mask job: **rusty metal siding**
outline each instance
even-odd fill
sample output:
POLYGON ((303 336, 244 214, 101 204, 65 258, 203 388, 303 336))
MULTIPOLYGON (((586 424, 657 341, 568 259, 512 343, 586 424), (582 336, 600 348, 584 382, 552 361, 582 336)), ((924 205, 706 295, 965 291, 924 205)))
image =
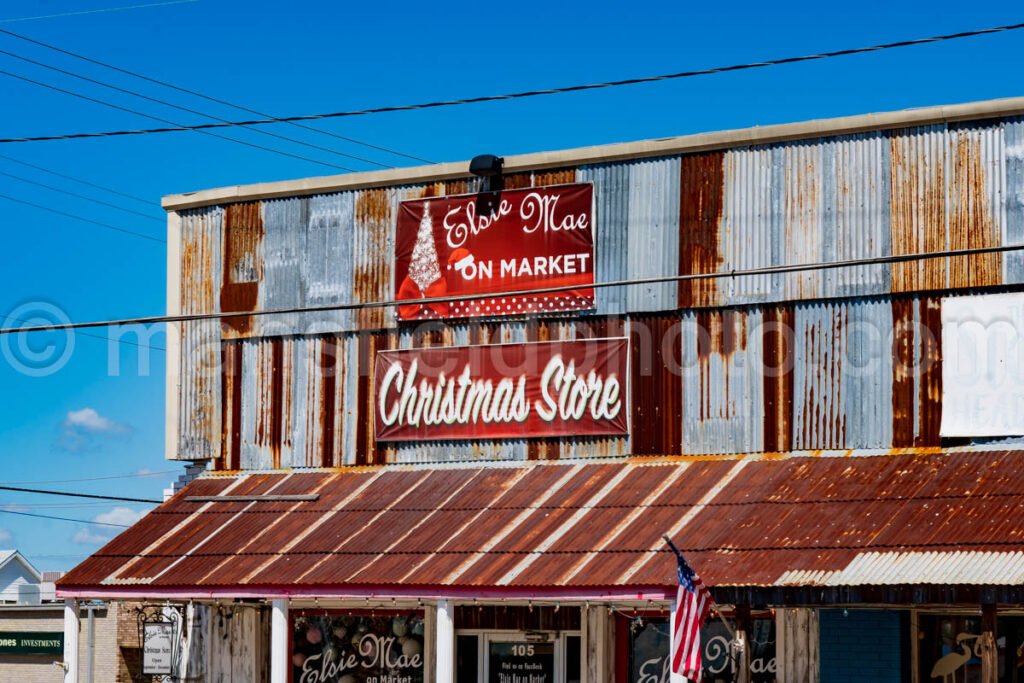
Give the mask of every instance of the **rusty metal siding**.
MULTIPOLYGON (((1004 237, 1006 178, 1005 139, 1002 125, 996 121, 912 129, 891 134, 892 164, 892 248, 894 254, 994 246, 1001 243, 1004 237)), ((1001 284, 1003 259, 997 254, 978 256, 933 259, 893 265, 892 291, 911 291, 925 289, 980 287, 1001 284)))
MULTIPOLYGON (((264 240, 263 245, 263 278, 260 284, 260 295, 257 306, 259 310, 298 308, 306 305, 306 288, 305 258, 308 251, 307 239, 308 200, 304 198, 265 201, 263 205, 264 240)), ((261 336, 283 335, 303 330, 303 321, 298 313, 278 316, 261 316, 254 319, 253 329, 261 336)))
MULTIPOLYGON (((628 193, 627 264, 626 273, 629 280, 675 275, 678 271, 679 253, 680 158, 675 158, 647 160, 634 163, 630 169, 628 193)), ((627 311, 632 312, 649 312, 678 309, 678 285, 672 282, 629 286, 626 293, 627 311)))
MULTIPOLYGON (((221 361, 221 324, 216 320, 181 322, 179 422, 176 426, 179 436, 177 457, 184 460, 215 458, 221 456, 221 378, 219 370, 221 361)), ((222 231, 223 209, 214 207, 185 211, 181 215, 181 312, 186 315, 219 311, 219 297, 222 274, 222 231)))
POLYGON ((761 309, 703 311, 683 314, 682 329, 683 451, 690 454, 711 454, 762 451, 764 442, 763 429, 765 424, 763 347, 759 337, 763 334, 763 319, 761 309))
POLYGON ((703 455, 787 450, 872 449, 938 446, 941 399, 940 299, 933 297, 873 298, 781 306, 775 305, 620 318, 591 316, 581 319, 478 321, 403 328, 389 332, 291 336, 229 342, 224 361, 231 368, 224 385, 225 460, 217 467, 253 469, 383 463, 419 463, 470 460, 512 460, 671 454, 703 455), (378 349, 579 339, 626 335, 631 338, 631 437, 524 439, 380 444, 373 439, 373 367, 378 349))
MULTIPOLYGON (((824 230, 828 258, 836 261, 865 259, 888 255, 890 251, 890 148, 888 139, 883 132, 837 138, 827 145, 829 161, 825 177, 825 221, 824 230)), ((891 281, 890 266, 886 264, 827 270, 820 275, 825 281, 825 289, 829 296, 873 295, 887 292, 891 281)))
MULTIPOLYGON (((305 238, 306 250, 302 255, 302 265, 305 282, 304 306, 323 306, 351 302, 351 284, 353 280, 353 235, 355 192, 311 196, 308 201, 308 219, 305 238)), ((311 314, 309 324, 302 330, 307 333, 326 332, 352 329, 354 316, 351 311, 333 311, 311 314)))
POLYGON ((891 353, 892 315, 889 302, 882 300, 854 300, 849 302, 827 302, 797 305, 795 313, 794 436, 793 448, 800 450, 886 447, 892 443, 892 421, 890 415, 892 403, 892 357, 891 353))
MULTIPOLYGON (((718 226, 719 236, 714 240, 721 246, 716 268, 707 268, 704 272, 716 272, 761 267, 780 264, 784 254, 778 209, 775 151, 766 147, 756 147, 747 149, 730 150, 724 154, 721 219, 718 226)), ((759 275, 707 281, 702 286, 716 292, 716 296, 708 298, 708 305, 721 304, 727 302, 742 302, 751 303, 769 300, 782 291, 782 279, 780 275, 759 275)), ((683 272, 702 272, 700 269, 691 269, 683 272)))
MULTIPOLYGON (((610 164, 581 167, 578 176, 581 183, 594 183, 595 213, 595 282, 621 281, 627 279, 626 255, 628 247, 630 164, 626 163, 610 164)), ((624 313, 626 308, 627 287, 600 288, 595 291, 597 313, 611 315, 624 313)))
MULTIPOLYGON (((1006 181, 1004 240, 1006 244, 1024 244, 1024 119, 1016 118, 1004 122, 1005 139, 1006 181)), ((1024 252, 1009 252, 1004 257, 1004 282, 1017 284, 1024 282, 1024 252)))

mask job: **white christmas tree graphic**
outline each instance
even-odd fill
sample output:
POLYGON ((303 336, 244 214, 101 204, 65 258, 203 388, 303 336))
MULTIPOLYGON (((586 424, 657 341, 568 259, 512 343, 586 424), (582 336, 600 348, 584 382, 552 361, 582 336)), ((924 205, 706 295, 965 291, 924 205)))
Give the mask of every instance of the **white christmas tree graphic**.
POLYGON ((411 280, 424 292, 432 284, 441 278, 440 264, 434 241, 432 223, 430 218, 429 202, 424 204, 423 216, 419 227, 408 273, 411 280))

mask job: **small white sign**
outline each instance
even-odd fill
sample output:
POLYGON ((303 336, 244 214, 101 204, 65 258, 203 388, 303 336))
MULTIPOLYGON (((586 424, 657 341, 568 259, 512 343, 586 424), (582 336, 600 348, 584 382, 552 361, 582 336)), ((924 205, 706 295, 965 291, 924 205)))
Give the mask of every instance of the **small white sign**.
POLYGON ((144 675, 168 675, 173 673, 172 669, 173 665, 172 655, 173 649, 173 624, 169 622, 144 623, 143 630, 143 662, 142 667, 144 675))
POLYGON ((953 437, 988 437, 1024 435, 1024 293, 1012 293, 948 298, 942 300, 942 379, 943 385, 941 435, 953 437))

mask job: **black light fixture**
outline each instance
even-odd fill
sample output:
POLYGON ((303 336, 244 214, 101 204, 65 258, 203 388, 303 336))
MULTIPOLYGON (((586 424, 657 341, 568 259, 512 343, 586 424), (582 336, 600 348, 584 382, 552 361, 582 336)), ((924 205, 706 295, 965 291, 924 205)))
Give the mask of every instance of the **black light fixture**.
POLYGON ((500 176, 502 173, 504 158, 490 154, 482 154, 475 157, 471 160, 469 170, 472 175, 483 177, 489 177, 500 176))

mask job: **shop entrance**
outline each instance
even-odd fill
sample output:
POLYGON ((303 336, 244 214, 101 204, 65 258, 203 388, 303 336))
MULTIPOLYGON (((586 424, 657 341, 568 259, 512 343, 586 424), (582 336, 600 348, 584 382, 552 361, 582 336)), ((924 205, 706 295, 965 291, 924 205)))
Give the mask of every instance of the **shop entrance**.
POLYGON ((456 680, 460 683, 577 683, 581 680, 581 641, 579 632, 529 631, 458 631, 456 639, 456 680))
POLYGON ((456 654, 456 683, 577 683, 581 681, 582 652, 581 647, 582 614, 579 606, 521 605, 460 605, 455 608, 456 654))

